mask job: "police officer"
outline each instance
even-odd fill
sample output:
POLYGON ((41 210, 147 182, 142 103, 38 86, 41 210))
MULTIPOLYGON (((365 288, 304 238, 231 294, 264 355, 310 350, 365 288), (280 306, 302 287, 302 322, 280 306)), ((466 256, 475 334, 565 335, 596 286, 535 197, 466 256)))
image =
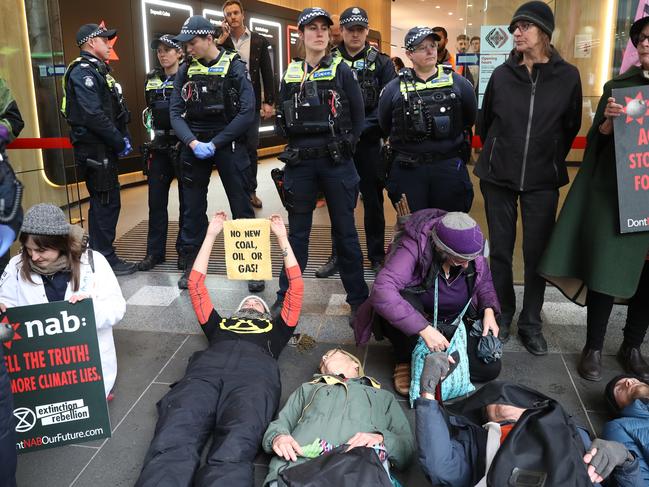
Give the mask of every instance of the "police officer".
MULTIPOLYGON (((385 172, 380 163, 381 131, 378 124, 377 111, 379 95, 384 86, 396 76, 394 69, 389 57, 370 45, 366 40, 369 32, 369 23, 366 11, 358 7, 349 7, 340 15, 343 42, 332 50, 333 57, 342 57, 343 61, 352 68, 361 87, 365 109, 365 124, 354 154, 354 161, 360 177, 360 188, 364 209, 364 224, 369 261, 373 270, 377 272, 385 257, 384 244, 385 222, 383 206, 383 193, 385 172)), ((316 273, 316 277, 327 277, 338 271, 336 249, 333 244, 331 257, 316 273)))
MULTIPOLYGON (((175 79, 170 108, 171 123, 176 135, 184 145, 181 154, 183 203, 184 207, 181 234, 181 251, 186 261, 185 271, 177 285, 182 289, 187 288, 187 283, 192 264, 205 236, 208 224, 207 215, 207 192, 213 164, 218 169, 234 218, 254 218, 254 212, 247 189, 247 173, 250 162, 246 151, 244 135, 255 117, 255 101, 254 92, 244 64, 235 52, 217 47, 214 41, 214 27, 206 18, 196 15, 186 20, 174 41, 184 43, 189 59, 181 66, 175 79)), ((249 281, 248 286, 251 292, 263 291, 264 281, 249 281)))
POLYGON ((390 148, 386 155, 391 167, 386 185, 389 196, 394 204, 405 194, 412 212, 425 208, 438 208, 443 210, 469 212, 473 199, 473 189, 466 167, 470 151, 468 131, 474 122, 476 114, 476 100, 471 83, 448 68, 436 65, 439 36, 428 27, 414 27, 405 35, 406 54, 414 66, 400 71, 398 77, 386 86, 379 100, 379 123, 384 133, 389 134, 390 148))
MULTIPOLYGON (((169 105, 174 81, 182 56, 182 47, 166 34, 153 40, 150 47, 155 51, 160 65, 147 74, 145 89, 147 105, 143 115, 143 121, 147 129, 153 132, 153 141, 144 145, 144 170, 148 177, 148 190, 149 220, 146 257, 138 264, 138 270, 149 270, 159 263, 164 262, 168 223, 168 214, 167 210, 169 191, 172 180, 176 176, 178 183, 181 229, 183 214, 181 180, 179 168, 179 142, 172 128, 169 112, 169 105)), ((180 233, 176 241, 176 249, 180 257, 180 233)), ((184 264, 179 257, 179 268, 184 269, 184 264)))
POLYGON ((90 244, 93 249, 104 255, 116 275, 126 275, 136 271, 136 264, 121 260, 116 254, 113 244, 121 205, 118 175, 118 157, 124 157, 132 151, 127 125, 130 120, 130 114, 123 99, 121 87, 113 77, 107 64, 112 47, 109 41, 115 37, 117 30, 107 28, 102 24, 85 24, 77 32, 76 41, 81 51, 80 56, 70 63, 65 73, 63 82, 64 94, 61 110, 70 126, 70 135, 74 149, 75 162, 79 177, 85 181, 90 195, 88 218, 90 244))
MULTIPOLYGON (((339 255, 341 278, 347 294, 347 302, 352 306, 352 319, 357 308, 367 297, 368 289, 363 277, 362 255, 354 220, 354 210, 358 194, 359 177, 352 159, 354 147, 363 130, 364 106, 361 90, 350 68, 338 57, 334 58, 328 52, 330 36, 329 28, 332 24, 329 14, 321 8, 305 8, 298 17, 299 36, 305 47, 305 60, 292 60, 283 76, 281 84, 277 121, 278 128, 288 137, 289 145, 278 158, 286 163, 284 185, 290 228, 289 238, 302 270, 307 266, 309 238, 318 189, 324 193, 339 255)), ((272 308, 278 310, 288 287, 286 275, 282 269, 277 301, 272 308)))

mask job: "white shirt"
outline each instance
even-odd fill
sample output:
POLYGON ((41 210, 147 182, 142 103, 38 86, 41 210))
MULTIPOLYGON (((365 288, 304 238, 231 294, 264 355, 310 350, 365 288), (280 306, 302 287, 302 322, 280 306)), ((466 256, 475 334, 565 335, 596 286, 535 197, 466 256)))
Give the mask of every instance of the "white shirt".
POLYGON ((231 34, 230 35, 234 46, 237 52, 241 58, 249 68, 250 50, 250 44, 251 34, 248 28, 246 27, 243 34, 237 39, 231 34))

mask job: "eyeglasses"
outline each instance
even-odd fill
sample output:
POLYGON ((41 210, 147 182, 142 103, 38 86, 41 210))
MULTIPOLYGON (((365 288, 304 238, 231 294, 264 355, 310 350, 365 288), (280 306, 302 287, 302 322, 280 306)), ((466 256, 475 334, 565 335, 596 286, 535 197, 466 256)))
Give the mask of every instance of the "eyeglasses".
POLYGON ((528 31, 531 27, 535 25, 531 22, 518 22, 510 26, 509 30, 512 34, 518 29, 523 33, 528 31))
POLYGON ((415 48, 412 49, 411 52, 424 52, 430 50, 436 51, 437 49, 437 45, 438 44, 435 43, 431 44, 421 44, 415 48))
POLYGON ((642 33, 641 33, 637 36, 637 40, 636 44, 642 44, 644 41, 649 39, 649 35, 646 35, 642 33))

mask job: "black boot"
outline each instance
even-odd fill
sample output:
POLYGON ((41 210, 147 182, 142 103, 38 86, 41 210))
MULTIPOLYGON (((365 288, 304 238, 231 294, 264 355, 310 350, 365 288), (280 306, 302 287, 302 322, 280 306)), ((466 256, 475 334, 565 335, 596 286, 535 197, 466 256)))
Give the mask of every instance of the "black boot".
POLYGON ((588 349, 584 346, 577 369, 580 376, 585 379, 591 381, 600 381, 602 377, 601 372, 602 365, 601 360, 601 350, 588 349))
POLYGON ((639 348, 631 347, 623 343, 617 354, 617 358, 624 368, 626 372, 635 375, 645 382, 649 382, 649 365, 644 359, 639 348))
POLYGON ((164 257, 157 256, 151 255, 147 255, 144 259, 137 264, 137 269, 140 271, 148 271, 155 267, 158 264, 164 262, 164 257))
POLYGON ((527 351, 534 355, 540 356, 545 355, 548 353, 547 343, 542 333, 542 332, 531 334, 524 334, 519 331, 519 336, 521 340, 527 351))
POLYGON ((332 254, 329 258, 326 263, 316 270, 315 275, 318 278, 326 278, 331 276, 338 272, 338 267, 337 256, 332 254))
POLYGON ((178 289, 188 289, 188 281, 193 265, 196 255, 192 256, 186 256, 185 259, 186 266, 182 275, 178 282, 178 289))

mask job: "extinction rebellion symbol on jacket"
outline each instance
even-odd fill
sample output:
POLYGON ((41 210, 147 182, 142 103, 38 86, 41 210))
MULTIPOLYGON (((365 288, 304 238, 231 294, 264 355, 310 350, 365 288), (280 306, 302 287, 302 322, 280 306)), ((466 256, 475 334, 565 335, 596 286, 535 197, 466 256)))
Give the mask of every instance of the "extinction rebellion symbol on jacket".
POLYGON ((485 37, 485 39, 490 46, 495 49, 499 49, 506 44, 509 38, 509 34, 501 27, 494 27, 485 37))

